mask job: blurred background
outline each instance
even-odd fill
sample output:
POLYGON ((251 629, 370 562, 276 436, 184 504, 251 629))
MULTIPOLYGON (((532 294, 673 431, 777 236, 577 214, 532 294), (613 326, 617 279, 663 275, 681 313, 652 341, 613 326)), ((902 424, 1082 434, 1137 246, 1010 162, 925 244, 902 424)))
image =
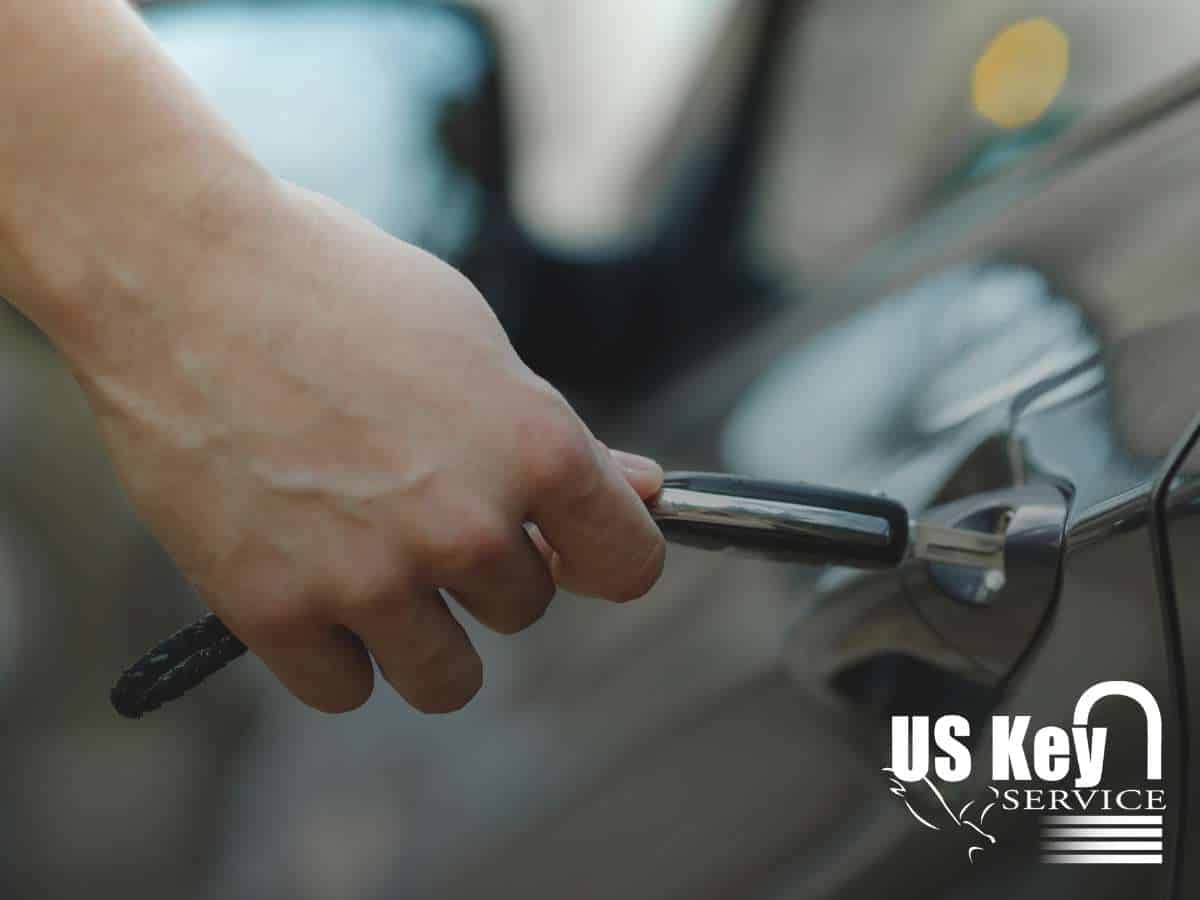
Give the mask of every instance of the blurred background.
MULTIPOLYGON (((1081 0, 938 2, 799 0, 488 0, 462 5, 394 0, 198 0, 154 3, 143 11, 166 46, 277 174, 323 192, 464 269, 493 304, 523 358, 565 391, 606 442, 659 456, 667 467, 732 470, 887 490, 917 507, 944 495, 953 460, 983 445, 970 414, 956 412, 964 380, 920 381, 955 349, 1007 335, 1006 356, 986 362, 985 375, 1046 372, 1090 356, 1110 325, 1059 302, 1044 278, 1016 264, 955 267, 882 304, 862 275, 897 269, 960 226, 943 216, 912 240, 912 229, 964 193, 996 183, 1040 149, 1163 83, 1198 60, 1200 9, 1185 0, 1114 4, 1081 0), (912 422, 895 416, 898 371, 923 385, 912 422), (949 301, 967 295, 984 314, 955 320, 949 301)), ((30 324, 4 310, 0 335, 0 892, 11 898, 204 898, 878 896, 864 877, 904 816, 880 787, 876 765, 787 658, 788 629, 810 609, 818 571, 673 548, 662 585, 644 602, 617 609, 562 595, 538 627, 512 640, 471 631, 488 665, 485 690, 464 713, 425 719, 383 690, 360 712, 330 719, 299 706, 253 661, 235 667, 185 700, 135 724, 116 718, 106 692, 120 669, 203 608, 126 505, 71 376, 30 324), (850 832, 829 826, 860 809, 850 832)))

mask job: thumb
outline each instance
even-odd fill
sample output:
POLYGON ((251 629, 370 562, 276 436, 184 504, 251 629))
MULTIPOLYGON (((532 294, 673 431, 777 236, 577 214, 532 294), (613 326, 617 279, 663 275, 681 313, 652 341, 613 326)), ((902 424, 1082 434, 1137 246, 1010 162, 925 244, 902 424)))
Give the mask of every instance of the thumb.
POLYGON ((649 499, 660 491, 663 485, 664 473, 662 467, 655 461, 646 457, 615 449, 609 451, 613 459, 625 478, 643 500, 649 499))

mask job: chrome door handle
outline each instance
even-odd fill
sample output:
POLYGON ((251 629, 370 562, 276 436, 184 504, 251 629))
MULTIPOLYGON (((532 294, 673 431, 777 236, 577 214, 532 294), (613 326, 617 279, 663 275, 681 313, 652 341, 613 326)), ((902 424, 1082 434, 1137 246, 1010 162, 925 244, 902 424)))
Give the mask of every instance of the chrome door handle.
MULTIPOLYGON (((912 543, 920 544, 922 527, 1001 539, 1004 577, 997 580, 986 566, 961 566, 952 559, 922 558, 915 554, 895 573, 845 573, 823 580, 814 603, 794 623, 784 647, 789 666, 803 681, 824 686, 835 695, 853 695, 857 675, 879 662, 882 672, 901 658, 990 689, 1003 683, 1030 648, 1050 614, 1056 593, 1069 503, 1062 492, 1049 484, 1030 484, 977 494, 923 512, 912 543)), ((904 691, 904 684, 888 675, 886 690, 904 691)))

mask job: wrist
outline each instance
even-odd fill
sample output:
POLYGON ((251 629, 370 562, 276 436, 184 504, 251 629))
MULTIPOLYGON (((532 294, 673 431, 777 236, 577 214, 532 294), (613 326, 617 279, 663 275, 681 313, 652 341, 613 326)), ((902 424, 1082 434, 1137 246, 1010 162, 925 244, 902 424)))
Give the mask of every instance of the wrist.
POLYGON ((141 158, 124 177, 66 199, 52 199, 39 213, 17 224, 3 223, 3 231, 12 236, 0 265, 1 291, 39 326, 72 363, 83 367, 92 358, 130 356, 143 352, 138 338, 154 339, 146 331, 154 322, 162 326, 171 309, 179 305, 230 244, 244 238, 277 202, 278 182, 250 158, 243 154, 186 151, 141 158))
POLYGON ((10 4, 0 11, 0 49, 10 70, 21 75, 0 82, 0 106, 19 127, 0 133, 0 292, 32 319, 70 356, 85 352, 124 328, 126 335, 160 305, 169 304, 186 274, 200 265, 206 251, 226 240, 273 183, 158 45, 152 34, 122 0, 45 0, 37 4, 10 4))

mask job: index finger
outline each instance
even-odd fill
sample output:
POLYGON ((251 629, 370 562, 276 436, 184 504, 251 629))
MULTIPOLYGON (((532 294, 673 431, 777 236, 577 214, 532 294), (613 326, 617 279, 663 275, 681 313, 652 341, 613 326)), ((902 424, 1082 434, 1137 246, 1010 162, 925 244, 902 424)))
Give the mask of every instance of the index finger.
POLYGON ((665 540, 638 493, 605 447, 588 434, 588 452, 581 453, 573 465, 565 467, 560 482, 541 492, 531 516, 542 536, 555 552, 552 567, 556 583, 573 592, 620 602, 636 599, 649 591, 662 573, 665 556, 665 540))

